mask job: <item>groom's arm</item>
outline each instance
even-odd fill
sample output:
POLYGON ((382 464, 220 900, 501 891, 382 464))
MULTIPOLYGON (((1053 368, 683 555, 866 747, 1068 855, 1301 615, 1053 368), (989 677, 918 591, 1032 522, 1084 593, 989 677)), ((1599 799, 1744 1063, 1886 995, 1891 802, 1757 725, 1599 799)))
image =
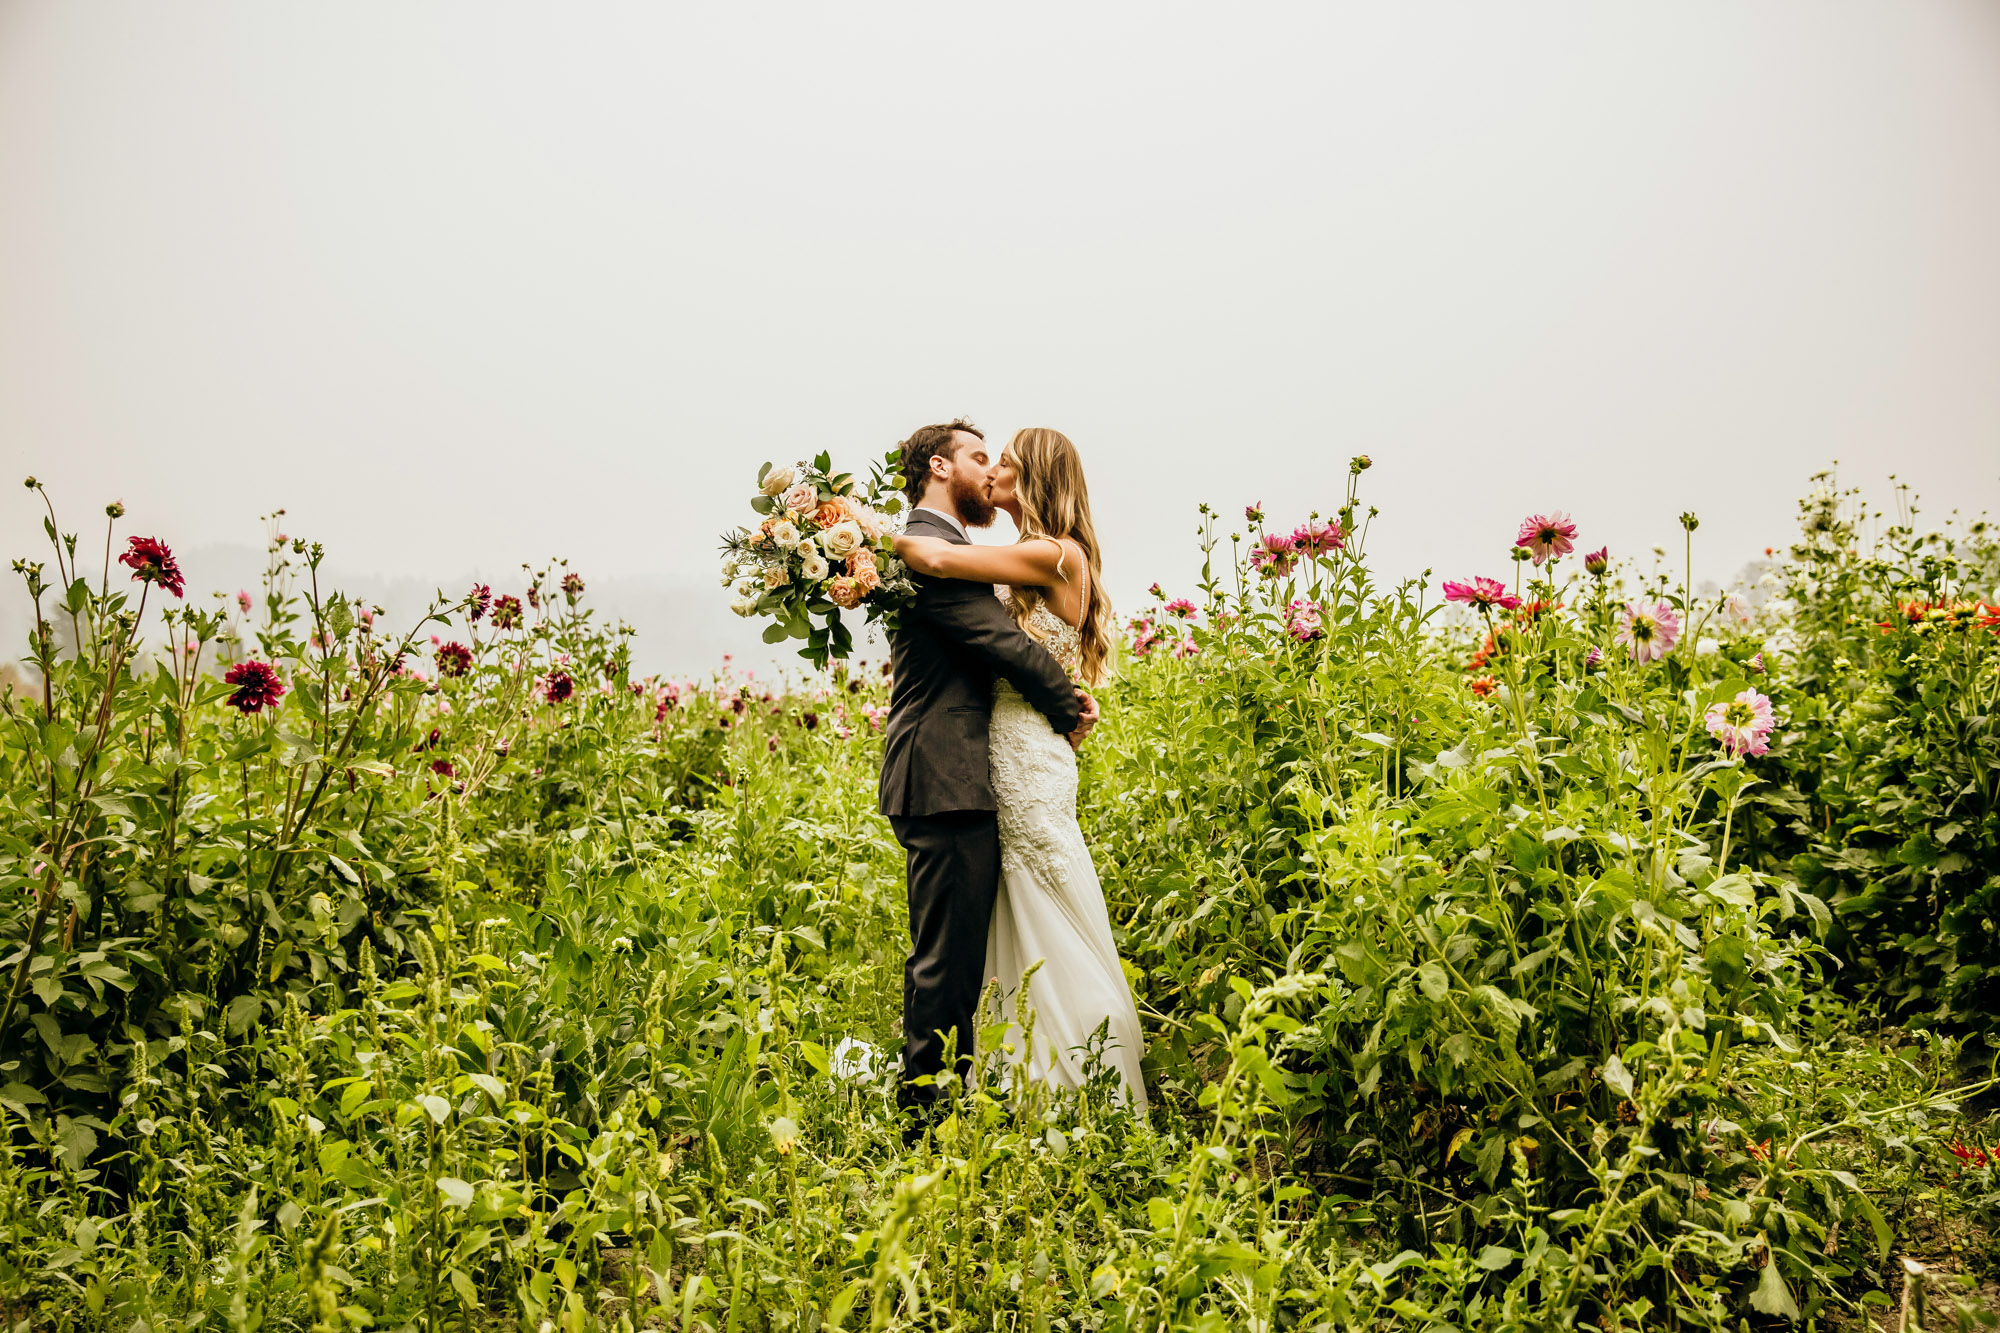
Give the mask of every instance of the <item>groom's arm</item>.
POLYGON ((1077 728, 1084 700, 1051 653, 1026 633, 985 586, 961 584, 953 589, 948 582, 922 588, 913 610, 937 627, 943 637, 985 661, 996 674, 1008 680, 1032 706, 1044 714, 1056 732, 1067 735, 1077 728))

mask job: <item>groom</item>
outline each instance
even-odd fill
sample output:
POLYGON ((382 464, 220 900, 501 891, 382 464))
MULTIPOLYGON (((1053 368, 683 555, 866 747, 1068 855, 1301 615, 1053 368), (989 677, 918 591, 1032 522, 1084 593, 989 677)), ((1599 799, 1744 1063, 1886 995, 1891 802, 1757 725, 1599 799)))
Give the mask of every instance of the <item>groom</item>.
MULTIPOLYGON (((999 835, 988 771, 988 725, 994 677, 1004 677, 1063 734, 1078 744, 1099 716, 1095 701, 1073 685, 1051 654, 1021 629, 987 585, 912 575, 918 596, 891 637, 893 680, 878 804, 906 852, 911 951, 905 966, 902 1083, 897 1102, 910 1117, 904 1138, 915 1142, 944 1096, 946 1037, 954 1033, 958 1077, 971 1062, 987 937, 1000 877, 999 835)), ((965 545, 967 528, 988 526, 996 512, 987 497, 994 466, 980 431, 963 420, 920 428, 901 446, 906 495, 915 506, 905 530, 965 545)))

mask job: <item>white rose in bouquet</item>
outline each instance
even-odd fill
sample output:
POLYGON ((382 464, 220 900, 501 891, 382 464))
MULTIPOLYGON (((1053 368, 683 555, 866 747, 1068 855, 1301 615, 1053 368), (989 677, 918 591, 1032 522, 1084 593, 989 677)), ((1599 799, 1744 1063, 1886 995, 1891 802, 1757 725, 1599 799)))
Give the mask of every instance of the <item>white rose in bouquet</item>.
POLYGON ((739 596, 755 598, 761 588, 760 582, 753 578, 745 578, 738 581, 735 585, 735 591, 739 596))
POLYGON ((856 521, 850 519, 837 524, 821 533, 818 539, 827 556, 837 559, 844 559, 862 546, 865 540, 861 528, 856 521))
POLYGON ((805 578, 816 581, 825 579, 830 571, 828 563, 811 543, 804 543, 802 547, 802 573, 805 578))
POLYGON ((809 514, 818 508, 818 488, 809 482, 801 482, 792 487, 784 496, 781 502, 783 508, 805 514, 809 514))
POLYGON ((770 534, 773 543, 781 550, 789 551, 797 547, 800 541, 799 529, 789 521, 781 521, 773 525, 770 534))
POLYGON ((790 576, 786 568, 781 565, 775 565, 766 568, 764 572, 764 581, 766 589, 773 590, 786 585, 790 582, 790 576))
POLYGON ((761 492, 768 497, 775 498, 793 485, 796 478, 796 469, 790 466, 773 467, 766 475, 761 485, 761 492))
POLYGON ((755 613, 757 602, 755 597, 740 594, 732 598, 729 608, 740 617, 748 617, 755 613))

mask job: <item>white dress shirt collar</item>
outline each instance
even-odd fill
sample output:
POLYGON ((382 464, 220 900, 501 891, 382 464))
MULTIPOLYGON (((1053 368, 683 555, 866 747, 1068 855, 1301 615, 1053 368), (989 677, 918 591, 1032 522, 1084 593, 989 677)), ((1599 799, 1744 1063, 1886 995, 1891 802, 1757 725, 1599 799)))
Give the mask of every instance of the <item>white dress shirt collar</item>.
POLYGON ((954 515, 928 506, 914 506, 913 513, 918 512, 931 514, 943 520, 969 541, 969 534, 963 522, 954 515))

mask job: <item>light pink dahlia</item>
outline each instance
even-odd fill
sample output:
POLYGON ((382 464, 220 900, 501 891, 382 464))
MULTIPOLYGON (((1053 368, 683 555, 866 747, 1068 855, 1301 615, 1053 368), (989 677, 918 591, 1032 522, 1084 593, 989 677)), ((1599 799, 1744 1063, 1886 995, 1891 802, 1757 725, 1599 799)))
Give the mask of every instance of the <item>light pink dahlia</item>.
POLYGON ((1484 612, 1494 609, 1511 610, 1520 605, 1520 599, 1506 591, 1505 585, 1494 579, 1475 576, 1469 583, 1446 581, 1441 585, 1446 602, 1462 602, 1484 612))
POLYGON ((1752 688, 1746 688, 1730 700, 1718 702, 1710 706, 1705 715, 1705 727, 1731 757, 1764 755, 1768 750, 1767 737, 1775 725, 1771 699, 1752 688))
POLYGON ((1516 545, 1527 548, 1532 554, 1534 563, 1538 566, 1551 558, 1566 555, 1572 551, 1577 528, 1567 514, 1560 510, 1545 514, 1533 514, 1524 519, 1517 534, 1516 545))
POLYGON ((1678 638, 1681 628, 1677 613, 1663 601, 1648 609, 1636 603, 1627 603, 1613 641, 1627 645, 1633 661, 1643 663, 1662 658, 1672 649, 1678 638))

